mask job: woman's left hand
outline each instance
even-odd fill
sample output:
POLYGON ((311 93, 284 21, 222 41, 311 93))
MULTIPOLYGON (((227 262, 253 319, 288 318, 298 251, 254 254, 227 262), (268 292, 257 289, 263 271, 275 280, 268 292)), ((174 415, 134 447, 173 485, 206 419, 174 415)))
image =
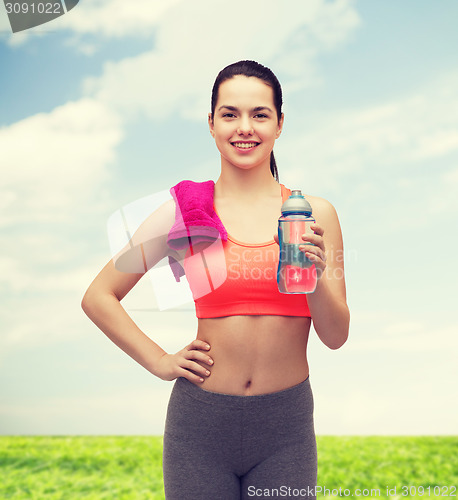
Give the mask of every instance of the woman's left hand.
MULTIPOLYGON (((325 230, 318 224, 315 223, 310 226, 314 234, 306 234, 302 235, 303 243, 313 243, 313 245, 305 244, 300 244, 299 249, 304 252, 308 259, 315 264, 317 271, 317 277, 320 278, 326 267, 326 256, 323 235, 325 230)), ((274 233, 274 239, 278 245, 279 244, 278 235, 274 233)))
POLYGON ((326 267, 326 254, 323 236, 324 230, 321 226, 315 223, 310 226, 314 234, 307 233, 302 235, 303 242, 310 243, 314 245, 306 244, 300 245, 299 249, 304 252, 307 258, 316 265, 318 279, 321 277, 326 267))

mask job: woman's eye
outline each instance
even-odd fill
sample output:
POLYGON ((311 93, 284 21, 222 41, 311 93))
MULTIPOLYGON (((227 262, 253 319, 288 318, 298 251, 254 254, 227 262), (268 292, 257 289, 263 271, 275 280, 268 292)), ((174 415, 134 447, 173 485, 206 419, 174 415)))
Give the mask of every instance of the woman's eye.
POLYGON ((235 116, 234 114, 230 113, 225 113, 224 115, 223 113, 223 118, 231 118, 235 116))
POLYGON ((262 114, 258 114, 254 116, 257 118, 268 118, 267 115, 260 113, 262 114))

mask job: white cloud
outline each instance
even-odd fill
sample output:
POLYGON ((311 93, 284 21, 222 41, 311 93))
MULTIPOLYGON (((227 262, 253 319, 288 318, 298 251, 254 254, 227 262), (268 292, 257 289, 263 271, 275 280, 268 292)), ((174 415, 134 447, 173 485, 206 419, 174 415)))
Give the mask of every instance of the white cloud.
POLYGON ((130 0, 126 2, 122 0, 94 0, 90 2, 81 2, 68 14, 62 18, 59 28, 72 31, 78 34, 92 34, 105 37, 118 38, 129 36, 151 36, 152 29, 165 14, 174 6, 183 2, 183 0, 169 0, 165 2, 161 0, 130 0))
POLYGON ((443 383, 439 389, 433 385, 441 384, 442 380, 431 380, 424 371, 421 381, 421 389, 420 394, 416 383, 407 383, 403 380, 393 381, 390 376, 385 378, 385 384, 373 383, 362 387, 346 385, 338 388, 317 390, 315 394, 315 418, 317 434, 332 435, 455 435, 457 430, 456 419, 457 413, 455 405, 449 406, 449 396, 451 387, 443 383), (448 411, 440 410, 447 405, 448 411))
POLYGON ((88 196, 93 193, 92 189, 108 179, 108 166, 116 159, 115 150, 122 137, 122 131, 119 117, 104 105, 91 99, 86 98, 76 102, 69 102, 56 108, 51 113, 41 113, 22 120, 0 130, 0 148, 2 152, 0 184, 0 195, 4 210, 0 221, 0 225, 43 221, 54 222, 80 210, 88 196))
POLYGON ((442 179, 444 182, 454 184, 454 185, 458 184, 458 167, 455 167, 455 168, 447 172, 446 172, 442 175, 442 179))
POLYGON ((400 164, 405 164, 437 158, 458 150, 458 127, 454 118, 458 113, 458 73, 451 73, 443 77, 432 81, 427 87, 414 89, 414 95, 407 95, 392 101, 361 109, 334 110, 325 115, 309 117, 309 123, 313 123, 313 129, 307 129, 295 134, 289 131, 288 138, 284 137, 278 146, 285 156, 289 150, 296 157, 300 153, 306 154, 316 170, 323 168, 327 174, 345 174, 356 171, 362 172, 373 167, 374 163, 383 164, 396 170, 400 164), (301 145, 300 152, 297 143, 301 145))
POLYGON ((64 395, 60 397, 41 398, 37 401, 29 401, 21 403, 4 404, 0 406, 0 415, 2 422, 2 433, 11 434, 25 434, 32 428, 28 423, 30 415, 34 415, 33 433, 50 435, 63 434, 108 435, 162 435, 164 431, 164 425, 168 401, 172 387, 172 382, 157 382, 154 387, 141 389, 136 388, 126 389, 114 388, 112 394, 108 394, 100 387, 101 393, 93 396, 80 396, 64 395))
POLYGON ((441 324, 437 323, 436 313, 418 313, 414 319, 406 317, 392 315, 388 319, 383 311, 379 311, 372 314, 362 314, 358 311, 353 311, 351 321, 351 341, 345 344, 344 349, 349 352, 384 353, 394 352, 401 353, 432 353, 436 355, 441 352, 448 353, 458 350, 458 339, 456 333, 456 328, 451 315, 442 318, 441 324), (372 329, 375 324, 380 325, 376 330, 372 329), (370 335, 366 335, 368 331, 372 331, 370 335))
MULTIPOLYGON (((438 176, 437 180, 438 188, 430 193, 428 197, 427 211, 434 217, 440 215, 443 217, 449 216, 456 222, 456 215, 458 212, 458 199, 457 195, 458 189, 458 167, 454 166, 458 163, 456 160, 453 167, 438 176)), ((452 232, 447 236, 451 237, 455 236, 453 243, 454 245, 458 244, 456 232, 452 232)))
MULTIPOLYGON (((81 40, 81 35, 91 35, 108 38, 137 37, 152 37, 154 27, 169 9, 184 0, 169 0, 165 2, 161 0, 130 0, 126 2, 122 0, 93 0, 89 2, 81 2, 68 13, 47 23, 32 28, 28 30, 9 35, 8 42, 10 46, 22 45, 30 41, 35 36, 42 36, 51 31, 62 31, 76 35, 72 38, 70 43, 78 48, 82 52, 91 55, 94 50, 94 46, 81 40)), ((12 31, 5 10, 0 17, 0 30, 7 32, 12 31)))
POLYGON ((305 86, 311 84, 316 79, 314 65, 317 54, 343 43, 360 21, 350 1, 343 0, 333 3, 316 0, 305 3, 294 0, 288 8, 278 3, 270 3, 267 9, 265 1, 243 2, 231 4, 230 9, 222 1, 198 0, 173 6, 157 26, 155 50, 118 62, 106 64, 102 77, 87 79, 85 83, 85 93, 123 111, 124 115, 143 113, 155 121, 178 114, 188 119, 200 120, 207 114, 211 86, 218 71, 225 65, 240 59, 256 59, 280 71, 286 84, 305 86), (238 15, 243 9, 243 16, 238 15))
POLYGON ((301 115, 286 116, 288 129, 276 146, 276 152, 281 164, 289 167, 282 176, 283 182, 306 186, 310 185, 309 176, 313 176, 313 194, 323 192, 330 193, 353 210, 363 204, 371 207, 373 224, 366 229, 377 233, 388 217, 390 222, 388 230, 401 230, 406 228, 421 227, 427 220, 431 222, 439 214, 449 218, 458 208, 456 193, 456 161, 458 150, 458 126, 455 118, 458 114, 458 72, 451 72, 434 78, 426 85, 414 88, 409 94, 370 106, 353 109, 335 109, 325 113, 310 114, 305 123, 301 115), (420 198, 424 210, 420 217, 418 212, 420 198), (382 210, 383 202, 387 206, 382 210))
POLYGON ((313 332, 310 338, 308 351, 312 387, 315 399, 316 429, 319 434, 377 435, 412 434, 456 434, 457 403, 449 398, 457 373, 455 358, 457 347, 455 320, 452 313, 440 317, 430 310, 417 311, 413 316, 407 312, 403 313, 383 306, 378 310, 351 309, 350 337, 343 347, 333 352, 325 348, 313 332), (447 413, 442 410, 445 404, 448 409, 447 413))
POLYGON ((77 292, 80 296, 94 278, 94 273, 99 270, 95 267, 102 265, 110 258, 108 254, 98 256, 97 262, 93 267, 87 262, 81 263, 72 259, 73 253, 69 256, 66 251, 70 248, 73 242, 68 242, 65 235, 53 239, 52 236, 32 235, 22 237, 15 253, 13 245, 8 247, 10 255, 0 256, 0 284, 7 288, 10 292, 42 295, 50 293, 63 294, 77 292), (28 248, 35 248, 37 253, 27 256, 23 250, 24 246, 28 248), (31 239, 37 240, 35 245, 30 244, 31 239))
MULTIPOLYGON (((108 194, 104 193, 103 185, 110 177, 109 168, 116 158, 116 148, 122 137, 121 123, 116 115, 102 104, 90 99, 83 99, 57 107, 51 113, 41 113, 0 129, 0 149, 2 153, 0 169, 0 197, 2 204, 0 223, 2 227, 2 255, 0 259, 0 282, 5 293, 3 301, 5 309, 2 315, 2 344, 30 343, 37 339, 47 342, 56 340, 71 330, 78 335, 71 319, 84 291, 97 273, 86 260, 81 263, 81 255, 87 255, 89 227, 96 215, 107 210, 108 194)), ((101 266, 100 257, 96 267, 101 266)))
MULTIPOLYGON (((249 3, 235 0, 229 8, 224 0, 196 0, 192 3, 181 0, 131 0, 127 2, 120 0, 94 0, 90 2, 81 2, 67 14, 47 23, 19 33, 11 34, 8 42, 11 46, 20 45, 29 41, 31 36, 40 36, 50 31, 63 31, 74 35, 71 43, 77 47, 79 39, 82 44, 81 51, 92 55, 94 47, 82 40, 81 36, 90 34, 99 37, 107 38, 142 37, 152 38, 155 28, 162 23, 170 21, 167 31, 162 38, 162 46, 168 51, 170 47, 179 45, 185 51, 191 52, 192 46, 201 41, 199 47, 206 51, 194 53, 199 55, 206 54, 214 48, 216 40, 226 36, 226 49, 237 42, 236 37, 226 35, 236 28, 239 39, 241 33, 251 34, 251 49, 266 49, 267 53, 280 49, 276 44, 278 32, 283 31, 296 19, 298 24, 293 26, 291 41, 297 46, 307 47, 303 53, 313 53, 317 40, 323 48, 332 48, 346 39, 349 29, 360 23, 351 0, 336 0, 332 3, 321 0, 310 0, 306 3, 295 0, 291 0, 287 6, 274 2, 255 0, 249 3), (308 27, 304 30, 300 29, 301 20, 308 27), (243 11, 244 16, 239 15, 243 11)), ((0 30, 7 32, 11 29, 3 4, 4 13, 0 20, 0 30)))
POLYGON ((9 21, 6 9, 4 2, 0 2, 0 33, 8 32, 11 31, 11 27, 9 21))

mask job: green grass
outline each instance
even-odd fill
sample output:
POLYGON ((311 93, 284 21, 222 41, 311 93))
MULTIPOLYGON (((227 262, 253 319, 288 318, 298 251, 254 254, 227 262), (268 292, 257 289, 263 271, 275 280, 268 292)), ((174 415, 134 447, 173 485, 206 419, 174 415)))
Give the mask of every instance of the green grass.
POLYGON ((142 499, 163 499, 162 474, 162 437, 123 436, 105 437, 88 436, 62 437, 25 437, 13 436, 0 438, 0 463, 2 478, 0 489, 0 499, 42 499, 63 500, 84 498, 90 500, 108 499, 113 500, 142 499))
MULTIPOLYGON (((456 486, 458 482, 458 437, 349 437, 318 436, 318 484, 329 489, 347 488, 353 493, 357 489, 380 489, 380 496, 387 498, 387 486, 391 489, 396 486, 396 498, 421 498, 417 486, 430 487, 431 497, 438 499, 438 495, 434 496, 434 486, 456 486), (412 487, 412 497, 404 487, 416 486, 417 492, 412 487)), ((450 497, 453 490, 444 488, 440 493, 445 496, 446 492, 450 498, 456 498, 456 489, 454 496, 450 497)), ((426 489, 424 497, 429 498, 426 489)))
MULTIPOLYGON (((164 499, 162 481, 162 437, 136 436, 93 437, 89 436, 50 437, 44 436, 35 437, 3 436, 0 440, 0 499, 87 499, 154 500, 164 499)), ((386 487, 397 488, 397 498, 410 498, 403 494, 402 486, 431 486, 431 498, 434 486, 452 486, 458 483, 458 437, 346 437, 318 436, 319 469, 318 484, 330 490, 342 488, 354 493, 356 489, 380 489, 380 496, 387 498, 386 487)))

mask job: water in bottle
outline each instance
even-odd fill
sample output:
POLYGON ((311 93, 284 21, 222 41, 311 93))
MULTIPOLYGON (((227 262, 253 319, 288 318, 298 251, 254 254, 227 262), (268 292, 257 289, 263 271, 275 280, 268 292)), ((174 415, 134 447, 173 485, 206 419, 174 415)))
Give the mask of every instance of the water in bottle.
POLYGON ((291 195, 283 204, 281 210, 283 215, 279 218, 278 231, 278 236, 280 248, 280 254, 277 275, 278 288, 281 293, 296 294, 300 293, 304 294, 314 292, 317 284, 317 273, 315 264, 306 257, 304 252, 299 249, 300 245, 308 244, 313 245, 302 240, 302 235, 307 233, 314 234, 310 226, 316 221, 312 216, 312 209, 310 205, 299 190, 293 190, 291 195))

